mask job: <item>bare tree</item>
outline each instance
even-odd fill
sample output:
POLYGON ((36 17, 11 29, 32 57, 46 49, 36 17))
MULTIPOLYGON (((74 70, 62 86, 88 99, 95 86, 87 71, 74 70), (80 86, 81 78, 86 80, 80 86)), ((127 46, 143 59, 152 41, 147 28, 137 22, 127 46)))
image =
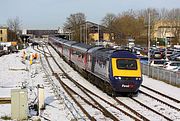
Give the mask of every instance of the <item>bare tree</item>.
POLYGON ((106 15, 102 20, 102 25, 108 28, 111 28, 112 27, 112 23, 115 21, 116 17, 116 15, 111 13, 110 13, 106 14, 106 15))
POLYGON ((21 22, 19 18, 20 17, 17 17, 13 19, 8 19, 7 22, 7 24, 10 30, 13 30, 11 31, 15 32, 15 34, 17 34, 21 27, 21 22))
POLYGON ((14 41, 18 41, 21 39, 18 39, 19 34, 18 36, 21 26, 21 22, 19 18, 20 17, 15 17, 17 18, 12 18, 7 20, 7 24, 8 28, 12 31, 10 31, 11 40, 14 41))
POLYGON ((121 14, 120 13, 113 22, 113 31, 115 34, 115 39, 116 43, 121 44, 125 44, 127 43, 127 39, 129 38, 133 38, 137 40, 138 41, 144 29, 144 20, 140 17, 136 16, 135 12, 134 12, 131 10, 127 11, 126 11, 121 14))
POLYGON ((107 31, 110 36, 110 40, 114 40, 111 38, 113 37, 112 34, 113 32, 114 34, 113 29, 114 31, 113 27, 114 29, 113 24, 114 23, 116 19, 116 15, 111 13, 110 13, 106 14, 106 15, 102 20, 102 25, 106 27, 107 29, 107 31))
POLYGON ((68 17, 67 18, 66 22, 64 24, 64 29, 68 31, 69 30, 70 30, 72 34, 72 38, 75 40, 79 40, 78 41, 80 40, 80 25, 86 22, 86 18, 84 13, 74 13, 76 14, 72 14, 68 17))
POLYGON ((167 20, 168 18, 169 11, 165 8, 162 8, 159 12, 159 20, 167 20))

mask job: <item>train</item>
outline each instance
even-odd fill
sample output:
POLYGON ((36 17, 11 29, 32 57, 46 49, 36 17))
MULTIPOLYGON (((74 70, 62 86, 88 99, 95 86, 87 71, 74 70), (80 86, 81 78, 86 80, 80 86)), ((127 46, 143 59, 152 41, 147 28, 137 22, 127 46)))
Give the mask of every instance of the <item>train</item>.
POLYGON ((63 59, 67 62, 75 69, 82 74, 85 78, 105 92, 109 95, 115 96, 120 95, 137 96, 138 94, 139 88, 142 83, 143 79, 142 76, 140 60, 136 55, 126 50, 118 50, 111 48, 106 48, 101 46, 89 45, 88 45, 84 43, 79 43, 75 41, 67 40, 52 36, 51 35, 48 39, 48 43, 58 52, 63 59))

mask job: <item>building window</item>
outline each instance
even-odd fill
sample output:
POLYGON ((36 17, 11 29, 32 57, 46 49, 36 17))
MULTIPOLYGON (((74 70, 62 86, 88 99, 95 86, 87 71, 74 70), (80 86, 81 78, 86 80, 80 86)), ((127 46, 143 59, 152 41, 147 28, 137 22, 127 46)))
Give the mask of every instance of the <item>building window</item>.
POLYGON ((2 34, 2 30, 0 30, 0 34, 2 34))
POLYGON ((0 41, 4 40, 2 39, 4 38, 0 37, 0 41))

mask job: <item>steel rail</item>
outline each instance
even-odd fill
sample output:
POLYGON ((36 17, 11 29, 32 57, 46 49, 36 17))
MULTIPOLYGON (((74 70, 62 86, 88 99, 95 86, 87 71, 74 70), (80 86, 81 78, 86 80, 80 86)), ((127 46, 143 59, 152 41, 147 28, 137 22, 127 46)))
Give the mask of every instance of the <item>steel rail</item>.
POLYGON ((164 94, 155 90, 144 85, 140 85, 143 87, 149 90, 158 94, 171 100, 177 103, 180 103, 180 100, 174 98, 164 94))
POLYGON ((178 111, 180 111, 180 109, 179 108, 172 105, 168 103, 157 98, 141 90, 139 90, 139 92, 152 98, 162 103, 163 103, 168 106, 178 111))
POLYGON ((173 120, 168 117, 153 109, 144 104, 136 99, 132 97, 131 98, 131 99, 138 103, 142 106, 155 113, 161 116, 169 121, 171 121, 173 120))

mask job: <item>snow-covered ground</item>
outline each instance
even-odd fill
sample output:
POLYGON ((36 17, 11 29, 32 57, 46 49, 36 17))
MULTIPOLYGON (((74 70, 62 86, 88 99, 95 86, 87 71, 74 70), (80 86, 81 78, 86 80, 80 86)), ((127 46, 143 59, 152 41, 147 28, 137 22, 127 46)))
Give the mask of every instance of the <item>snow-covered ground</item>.
MULTIPOLYGON (((42 113, 42 116, 50 120, 55 121, 59 121, 72 120, 73 118, 69 110, 68 110, 63 102, 59 102, 55 96, 51 86, 47 80, 47 78, 41 65, 39 60, 34 63, 33 63, 30 68, 28 60, 25 64, 23 64, 21 56, 23 55, 21 50, 19 53, 16 53, 2 56, 0 59, 1 66, 0 67, 0 97, 10 97, 11 93, 11 89, 15 88, 19 88, 22 86, 22 82, 27 82, 28 86, 28 87, 32 89, 32 91, 28 90, 29 94, 28 92, 29 103, 33 101, 37 95, 37 89, 34 87, 38 85, 36 84, 44 85, 45 89, 45 105, 46 105, 45 109, 42 113), (31 69, 28 72, 27 69, 31 69)), ((180 88, 175 87, 160 81, 155 80, 146 76, 143 76, 144 79, 143 84, 161 92, 168 95, 180 100, 180 88)), ((89 90, 92 90, 107 100, 112 101, 111 98, 91 84, 84 79, 80 79, 77 73, 67 64, 50 48, 54 56, 58 59, 58 63, 76 80, 78 80, 82 85, 87 86, 89 90)), ((9 104, 0 104, 0 121, 2 116, 7 116, 11 117, 11 105, 9 104)), ((25 51, 29 51, 33 53, 37 52, 31 48, 30 47, 25 50, 25 51)), ((43 59, 43 55, 41 55, 42 57, 43 59)), ((42 60, 45 61, 45 59, 42 60)))
MULTIPOLYGON (((45 109, 42 114, 42 117, 46 117, 44 118, 54 121, 64 120, 62 121, 71 120, 73 116, 69 116, 69 111, 64 104, 62 104, 56 99, 51 87, 49 85, 46 78, 39 60, 37 60, 33 65, 32 63, 31 67, 29 66, 29 61, 26 61, 26 64, 22 63, 22 51, 23 51, 25 50, 23 50, 18 53, 11 54, 0 57, 0 64, 1 62, 0 71, 0 97, 10 97, 11 95, 11 89, 16 88, 21 88, 23 82, 27 82, 28 90, 28 98, 29 102, 27 103, 31 103, 34 100, 37 95, 37 90, 36 86, 39 84, 44 85, 45 89, 45 105, 46 105, 45 109), (27 71, 28 68, 30 68, 30 71, 27 71), (33 91, 30 91, 30 87, 31 89, 33 91)), ((2 120, 1 117, 2 117, 6 116, 11 117, 11 105, 9 104, 0 104, 0 116, 0 121, 2 120)), ((25 49, 32 53, 37 53, 31 48, 25 49)), ((33 114, 36 115, 36 114, 37 113, 33 114)))
POLYGON ((161 92, 165 94, 175 98, 179 100, 180 100, 180 95, 179 91, 180 93, 180 88, 170 85, 162 81, 160 81, 150 78, 147 76, 143 75, 143 85, 144 85, 153 89, 161 92))

